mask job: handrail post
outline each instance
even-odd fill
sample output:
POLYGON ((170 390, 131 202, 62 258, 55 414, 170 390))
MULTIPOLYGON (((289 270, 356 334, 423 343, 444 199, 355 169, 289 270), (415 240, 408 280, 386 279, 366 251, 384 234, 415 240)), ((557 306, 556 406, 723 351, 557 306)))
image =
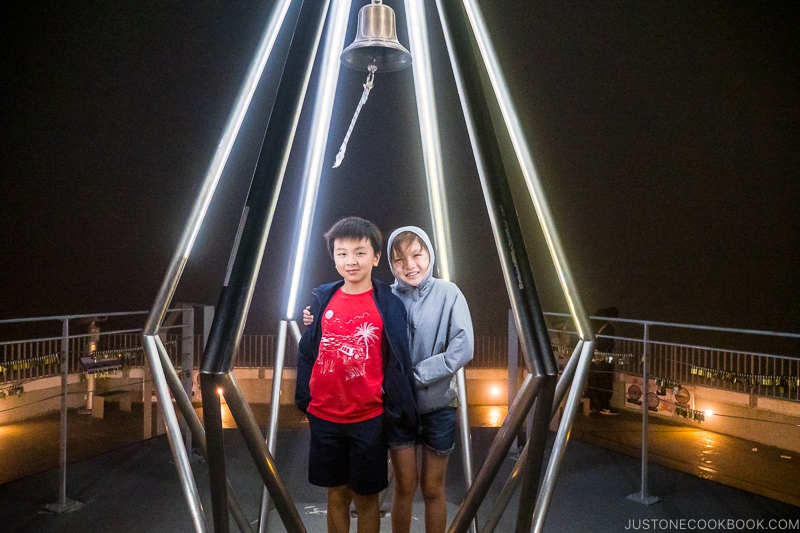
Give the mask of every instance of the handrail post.
MULTIPOLYGON (((472 465, 473 461, 472 459, 471 430, 468 415, 468 403, 466 389, 466 380, 464 367, 458 370, 456 374, 459 403, 458 411, 462 453, 462 462, 465 485, 468 489, 471 486, 474 478, 472 465)), ((469 533, 477 533, 477 518, 474 518, 469 527, 469 533)))
POLYGON ((69 318, 63 318, 62 323, 61 354, 62 373, 61 380, 61 404, 60 427, 60 470, 59 499, 57 503, 48 504, 44 507, 48 511, 58 513, 70 512, 78 509, 83 506, 83 503, 67 499, 66 495, 67 439, 67 426, 68 406, 67 402, 68 388, 69 358, 69 318))
POLYGON ((645 322, 644 327, 642 363, 643 391, 641 406, 642 406, 642 441, 641 474, 641 488, 639 492, 628 495, 627 498, 633 501, 647 505, 660 501, 660 497, 648 495, 648 427, 649 407, 648 403, 649 383, 647 368, 648 360, 649 324, 645 322))
MULTIPOLYGON (((273 366, 273 379, 271 395, 269 423, 266 442, 269 451, 274 457, 276 450, 276 442, 280 409, 280 395, 282 384, 285 359, 288 320, 281 320, 279 324, 279 330, 277 340, 277 347, 275 359, 273 366)), ((270 504, 268 491, 266 485, 262 489, 262 495, 258 528, 258 533, 266 533, 268 530, 268 517, 270 504)))

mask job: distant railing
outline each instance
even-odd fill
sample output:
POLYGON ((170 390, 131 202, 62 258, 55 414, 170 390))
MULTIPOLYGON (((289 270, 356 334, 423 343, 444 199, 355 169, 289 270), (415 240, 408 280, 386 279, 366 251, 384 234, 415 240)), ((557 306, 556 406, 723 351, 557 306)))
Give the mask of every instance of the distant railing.
MULTIPOLYGON (((800 358, 663 341, 647 338, 648 375, 671 389, 679 384, 698 385, 786 400, 800 401, 800 358)), ((54 336, 16 342, 0 341, 0 392, 28 381, 61 375, 62 338, 54 336)), ((94 357, 119 357, 122 368, 143 366, 146 358, 141 345, 141 334, 136 328, 128 329, 121 327, 95 334, 94 357)), ((243 335, 234 363, 234 368, 271 368, 274 364, 277 339, 276 335, 243 335)), ((615 371, 641 376, 645 339, 621 335, 610 337, 600 334, 598 338, 614 338, 615 348, 608 355, 615 363, 615 371)), ((475 340, 475 355, 467 368, 507 368, 507 337, 476 335, 475 340)), ((564 326, 566 314, 546 313, 552 345, 557 357, 567 358, 578 339, 575 332, 564 326)), ((634 326, 646 329, 654 325, 710 332, 728 332, 778 336, 800 340, 800 334, 777 333, 609 318, 609 322, 618 327, 634 326)), ((88 354, 91 335, 82 331, 69 336, 68 373, 84 373, 80 358, 88 354)), ((179 368, 186 338, 181 332, 180 326, 171 326, 163 337, 171 360, 179 368)), ((286 341, 286 367, 297 367, 297 344, 291 336, 286 341)), ((201 333, 192 336, 194 368, 198 367, 202 357, 203 346, 201 333)), ((61 320, 75 317, 51 317, 61 320)))
MULTIPOLYGON (((61 339, 48 339, 47 340, 27 341, 3 345, 0 358, 0 384, 22 382, 58 375, 61 375, 61 339)), ((76 338, 69 338, 69 352, 75 355, 69 358, 69 373, 80 371, 80 356, 83 349, 82 339, 76 338)))
MULTIPOLYGON (((0 383, 15 383, 61 375, 60 358, 60 339, 36 340, 3 345, 0 360, 0 383)), ((144 367, 145 355, 142 349, 141 333, 116 333, 112 332, 101 333, 93 356, 101 358, 119 358, 122 368, 144 367)), ((234 360, 234 368, 273 368, 278 338, 274 335, 243 335, 238 352, 234 360)), ((507 336, 475 336, 475 355, 468 368, 507 368, 507 336)), ((70 337, 69 373, 80 373, 84 371, 80 359, 90 353, 86 345, 86 336, 70 337)), ((164 338, 168 353, 174 365, 179 369, 184 337, 180 334, 166 334, 164 338)), ((285 366, 292 369, 297 365, 297 344, 291 336, 286 342, 285 366)), ((194 369, 198 368, 203 355, 202 334, 196 334, 193 339, 194 369)))
MULTIPOLYGON (((67 354, 67 374, 82 373, 86 371, 80 358, 89 357, 96 359, 117 359, 122 367, 143 367, 145 358, 141 343, 141 322, 145 312, 113 313, 100 316, 94 315, 75 315, 20 319, 0 320, 0 325, 6 328, 28 328, 33 330, 32 338, 19 341, 0 339, 0 395, 11 387, 17 390, 27 382, 44 378, 60 376, 65 372, 62 367, 63 355, 67 354), (102 325, 102 329, 88 330, 89 325, 96 323, 102 325), (55 324, 62 331, 61 335, 56 334, 55 324)), ((166 333, 164 346, 174 365, 179 364, 184 338, 181 333, 166 333)), ((163 329, 168 332, 182 331, 183 325, 167 325, 163 329)), ((178 309, 169 311, 179 317, 182 310, 178 309)))
MULTIPOLYGON (((598 335, 598 339, 614 339, 614 347, 611 352, 595 356, 606 355, 614 364, 615 371, 636 376, 643 376, 642 362, 646 346, 648 377, 664 388, 674 389, 682 385, 695 385, 785 400, 800 401, 800 354, 793 356, 768 354, 741 350, 732 350, 679 342, 659 340, 651 337, 653 327, 658 326, 660 331, 678 331, 704 335, 726 334, 755 337, 768 337, 786 340, 800 340, 800 334, 772 332, 624 319, 609 317, 591 317, 596 320, 607 321, 618 329, 642 328, 642 338, 633 338, 628 335, 598 335)), ((552 345, 563 353, 568 353, 577 342, 577 334, 564 326, 550 330, 552 345)), ((562 323, 567 314, 546 313, 548 320, 553 323, 562 323)))
MULTIPOLYGON (((786 357, 657 342, 648 342, 648 375, 654 380, 667 388, 675 388, 681 385, 697 385, 773 398, 800 401, 800 360, 786 357)), ((643 341, 620 338, 614 355, 617 371, 635 375, 642 375, 643 341)))

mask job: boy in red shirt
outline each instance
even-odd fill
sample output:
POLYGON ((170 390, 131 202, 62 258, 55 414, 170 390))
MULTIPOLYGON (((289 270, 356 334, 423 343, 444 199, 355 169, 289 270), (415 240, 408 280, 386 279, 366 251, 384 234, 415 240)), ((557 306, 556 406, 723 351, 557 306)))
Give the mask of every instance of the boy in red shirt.
POLYGON ((337 222, 325 235, 329 249, 342 280, 317 287, 312 293, 315 298, 310 310, 315 319, 300 340, 295 403, 308 417, 311 433, 309 457, 309 483, 328 488, 328 508, 327 519, 329 532, 349 532, 350 519, 349 506, 354 501, 358 515, 358 532, 376 532, 380 530, 379 492, 388 486, 388 475, 386 428, 388 424, 416 432, 418 417, 414 401, 405 308, 387 285, 371 277, 372 269, 379 264, 382 239, 379 229, 369 221, 356 217, 348 217, 337 222))

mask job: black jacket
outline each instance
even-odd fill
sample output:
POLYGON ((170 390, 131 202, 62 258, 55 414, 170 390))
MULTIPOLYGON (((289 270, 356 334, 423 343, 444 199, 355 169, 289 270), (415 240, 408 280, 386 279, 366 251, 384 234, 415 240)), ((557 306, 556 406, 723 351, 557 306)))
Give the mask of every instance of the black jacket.
MULTIPOLYGON (((406 312, 403 304, 391 291, 390 286, 373 278, 373 297, 383 322, 384 341, 388 341, 388 357, 383 357, 384 374, 383 391, 384 413, 389 423, 415 431, 418 426, 418 414, 414 397, 413 372, 410 360, 408 341, 406 312)), ((295 402, 296 406, 305 413, 311 400, 309 384, 313 366, 317 357, 321 336, 321 323, 319 319, 336 291, 343 285, 345 281, 342 280, 320 286, 312 291, 313 300, 310 310, 315 320, 304 332, 299 343, 299 348, 295 402)))

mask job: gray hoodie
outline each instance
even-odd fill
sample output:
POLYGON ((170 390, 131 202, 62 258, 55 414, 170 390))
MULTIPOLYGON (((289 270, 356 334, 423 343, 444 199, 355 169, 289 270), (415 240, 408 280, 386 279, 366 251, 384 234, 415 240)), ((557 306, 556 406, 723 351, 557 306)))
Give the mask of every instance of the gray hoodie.
POLYGON ((409 231, 417 234, 425 242, 430 254, 430 263, 427 274, 418 287, 413 287, 395 277, 392 290, 403 302, 407 311, 410 348, 416 386, 419 413, 428 413, 449 405, 457 395, 455 373, 472 359, 474 347, 473 329, 467 302, 455 283, 432 277, 435 257, 429 237, 422 229, 412 226, 397 228, 390 236, 387 245, 390 268, 395 274, 391 259, 391 245, 396 236, 402 232, 409 231))

